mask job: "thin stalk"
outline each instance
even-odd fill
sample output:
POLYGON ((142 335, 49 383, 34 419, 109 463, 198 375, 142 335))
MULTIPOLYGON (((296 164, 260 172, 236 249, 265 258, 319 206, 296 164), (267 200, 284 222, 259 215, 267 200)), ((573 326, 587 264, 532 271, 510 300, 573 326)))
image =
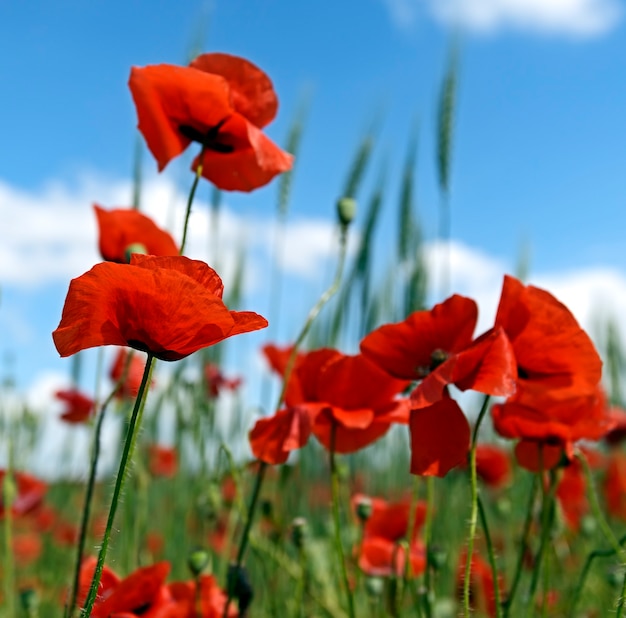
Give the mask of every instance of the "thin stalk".
POLYGON ((424 576, 424 584, 425 592, 423 595, 424 607, 426 618, 431 618, 432 614, 432 606, 434 603, 434 587, 432 586, 431 577, 432 571, 430 561, 432 537, 432 529, 433 517, 435 506, 435 479, 432 475, 426 478, 426 511, 424 529, 424 540, 426 547, 426 568, 424 576))
POLYGON ((105 530, 94 574, 82 614, 82 618, 89 618, 95 601, 102 573, 118 503, 124 486, 128 464, 133 454, 137 435, 145 405, 146 397, 154 363, 154 356, 149 353, 147 359, 142 380, 128 426, 124 447, 117 475, 105 530))
POLYGON ((66 607, 65 618, 70 618, 73 616, 78 594, 80 578, 80 569, 85 547, 88 527, 96 478, 97 466, 100 454, 101 438, 101 432, 107 407, 115 396, 119 386, 119 382, 101 406, 97 418, 94 430, 92 455, 90 463, 89 474, 86 489, 82 512, 72 587, 69 602, 66 607))
POLYGON ((179 254, 183 256, 187 238, 188 226, 192 205, 200 177, 202 176, 203 166, 203 159, 205 151, 205 147, 203 146, 199 156, 199 161, 194 178, 188 199, 186 209, 182 239, 179 254))
POLYGON ((7 616, 11 618, 15 618, 15 573, 13 557, 13 526, 12 505, 15 497, 16 489, 16 485, 13 473, 13 452, 11 436, 9 434, 8 439, 8 449, 9 453, 7 467, 4 475, 1 489, 2 493, 2 503, 4 506, 4 524, 3 528, 4 540, 4 594, 6 601, 7 616))
POLYGON ((407 587, 409 583, 409 577, 413 575, 411 565, 410 557, 411 545, 415 531, 416 522, 415 511, 417 506, 419 494, 419 477, 414 476, 412 480, 412 489, 409 510, 409 514, 407 534, 407 543, 408 543, 403 572, 402 584, 400 598, 400 604, 403 604, 407 587))
POLYGON ((510 609, 521 578, 524 557, 528 547, 528 539, 532 523, 533 515, 533 510, 538 484, 538 475, 534 474, 531 489, 529 495, 529 500, 526 511, 526 516, 523 529, 520 549, 512 584, 506 599, 503 603, 504 613, 502 618, 508 618, 510 609))
MULTIPOLYGON (((542 559, 546 548, 549 544, 549 540, 555 513, 555 496, 557 484, 557 475, 554 471, 550 471, 550 485, 548 490, 543 489, 542 504, 542 530, 539 549, 535 558, 530 588, 527 601, 526 610, 526 615, 531 616, 534 610, 534 602, 541 570, 542 559)), ((543 481, 543 471, 540 475, 543 481)), ((543 470, 543 465, 540 469, 543 470)))
POLYGON ((494 601, 496 612, 495 616, 498 618, 502 618, 502 606, 500 598, 499 574, 496 563, 494 549, 488 525, 485 508, 479 495, 478 498, 478 507, 481 524, 485 537, 490 565, 494 584, 494 601))
POLYGON ((624 574, 622 586, 620 594, 618 601, 617 608, 616 618, 621 618, 623 614, 624 604, 625 604, 626 588, 626 571, 624 574))
POLYGON ((467 555, 465 568, 464 591, 463 597, 464 601, 464 616, 469 617, 471 612, 470 601, 470 591, 471 569, 478 515, 478 491, 477 474, 476 453, 477 439, 480 425, 487 411, 490 396, 486 394, 473 431, 470 449, 470 476, 471 498, 471 509, 469 527, 467 555))
POLYGON ((341 524, 339 506, 339 478, 337 470, 335 454, 335 439, 336 425, 333 420, 331 428, 330 455, 331 486, 332 502, 332 513, 334 525, 334 539, 335 547, 339 560, 343 582, 346 592, 348 604, 348 613, 351 618, 355 618, 354 599, 349 580, 345 555, 341 538, 341 524))

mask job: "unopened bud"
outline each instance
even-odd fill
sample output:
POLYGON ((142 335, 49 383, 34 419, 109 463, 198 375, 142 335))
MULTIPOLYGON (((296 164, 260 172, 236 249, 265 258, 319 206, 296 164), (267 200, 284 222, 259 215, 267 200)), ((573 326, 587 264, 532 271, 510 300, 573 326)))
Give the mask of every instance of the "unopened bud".
POLYGON ((337 205, 337 212, 340 223, 344 226, 348 226, 353 220, 356 214, 357 204, 355 199, 348 197, 343 197, 338 200, 337 205))
POLYGON ((211 557, 208 551, 201 548, 198 548, 191 552, 187 561, 188 567, 192 574, 196 578, 204 572, 211 569, 211 557))
POLYGON ((361 496, 358 500, 356 504, 356 512, 357 516, 361 523, 365 523, 371 516, 372 512, 372 501, 370 497, 366 496, 361 496))
POLYGON ((368 595, 373 597, 377 597, 381 596, 384 590, 384 582, 382 578, 378 577, 368 577, 365 582, 366 591, 368 595))
POLYGON ((293 520, 291 530, 291 538, 294 545, 297 549, 301 549, 305 546, 308 535, 308 527, 306 519, 302 517, 298 517, 293 520))
POLYGON ((36 590, 31 588, 20 590, 20 603, 25 615, 29 618, 37 618, 39 615, 39 596, 36 590))

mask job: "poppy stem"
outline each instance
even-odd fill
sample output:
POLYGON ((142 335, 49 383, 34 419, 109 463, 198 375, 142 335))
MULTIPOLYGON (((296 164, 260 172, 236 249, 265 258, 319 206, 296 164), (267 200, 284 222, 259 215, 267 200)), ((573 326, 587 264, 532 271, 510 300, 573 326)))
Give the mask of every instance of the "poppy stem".
POLYGON ((70 596, 70 600, 66 608, 66 618, 72 618, 76 604, 80 579, 80 571, 87 535, 87 531, 90 515, 96 477, 97 465, 99 459, 101 442, 100 441, 102 428, 106 410, 121 385, 124 376, 122 376, 110 394, 101 406, 96 422, 94 430, 92 455, 90 463, 89 475, 86 490, 82 513, 78 542, 74 575, 70 596))
POLYGON ((203 144, 199 157, 199 162, 196 168, 194 179, 190 192, 187 203, 184 223, 183 234, 179 254, 183 256, 187 238, 187 233, 191 209, 198 184, 203 171, 203 159, 206 147, 203 144))
POLYGON ((6 601, 7 616, 12 618, 16 616, 15 611, 15 576, 13 556, 13 520, 12 507, 16 492, 16 483, 13 473, 13 446, 10 433, 8 439, 8 460, 0 491, 1 502, 4 512, 4 557, 3 561, 4 583, 4 594, 6 601))
POLYGON ((435 478, 429 475, 426 479, 426 513, 424 527, 424 541, 426 548, 426 569, 424 575, 424 592, 422 596, 423 600, 426 617, 430 618, 432 614, 432 606, 434 603, 434 588, 431 584, 431 576, 432 572, 431 557, 432 529, 433 516, 435 507, 435 478))
MULTIPOLYGON (((554 520, 555 510, 555 495, 558 482, 558 478, 555 470, 550 470, 550 485, 546 491, 545 484, 542 491, 542 512, 541 516, 542 520, 542 529, 539 548, 534 561, 531 583, 526 606, 526 616, 532 616, 534 609, 534 601, 539 580, 543 555, 546 547, 549 543, 550 534, 554 520)), ((543 464, 542 462, 540 475, 543 486, 543 464)))
POLYGON ((500 580, 495 558, 495 553, 488 525, 486 513, 483 503, 478 495, 478 509, 487 547, 488 556, 491 568, 494 585, 494 594, 495 614, 496 618, 502 618, 502 607, 500 597, 500 580))
POLYGON ((149 352, 142 379, 129 423, 123 450, 118 471, 106 525, 93 577, 82 614, 82 618, 89 618, 96 599, 98 589, 101 578, 114 520, 118 504, 124 485, 128 464, 133 454, 137 435, 144 409, 154 363, 154 356, 149 352))
POLYGON ((330 456, 331 487, 332 503, 332 513, 334 525, 334 536, 335 546, 339 559, 342 577, 348 601, 348 614, 351 618, 355 618, 354 599, 348 576, 346 560, 341 539, 341 526, 339 506, 339 477, 336 464, 335 447, 336 421, 331 421, 330 456))
MULTIPOLYGON (((596 520, 604 536, 623 567, 626 560, 626 553, 620 542, 611 529, 601 509, 598 498, 589 464, 584 454, 579 451, 576 456, 582 467, 586 482, 591 509, 596 520)), ((620 618, 623 614, 624 600, 624 590, 623 588, 618 601, 616 618, 620 618)))
POLYGON ((477 477, 476 450, 478 434, 481 423, 487 411, 490 397, 486 394, 473 431, 469 455, 470 461, 471 512, 470 516, 467 554, 465 570, 463 595, 464 603, 464 616, 468 618, 471 614, 470 597, 471 569, 478 515, 478 488, 477 477))
POLYGON ((409 584, 409 577, 414 575, 410 559, 411 545, 416 528, 416 519, 415 512, 417 507, 419 496, 419 477, 415 475, 412 479, 412 488, 409 508, 409 512, 407 532, 407 552, 405 558, 400 599, 400 605, 402 605, 404 600, 407 588, 409 584))
POLYGON ((522 569, 526 552, 528 547, 528 540, 533 518, 533 508, 536 496, 538 485, 538 475, 532 474, 532 484, 529 495, 529 499, 526 511, 526 516, 524 524, 519 552, 515 572, 510 590, 503 604, 504 611, 503 618, 508 618, 511 606, 513 602, 521 577, 522 569))

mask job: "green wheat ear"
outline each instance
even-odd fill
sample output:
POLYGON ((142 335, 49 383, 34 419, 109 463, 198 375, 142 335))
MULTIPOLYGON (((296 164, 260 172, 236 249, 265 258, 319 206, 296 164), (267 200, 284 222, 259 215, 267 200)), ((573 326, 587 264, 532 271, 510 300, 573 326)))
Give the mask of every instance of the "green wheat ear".
POLYGON ((452 43, 440 93, 437 122, 437 163, 439 187, 444 194, 448 194, 450 190, 450 173, 454 126, 454 122, 459 66, 458 55, 458 44, 452 43))

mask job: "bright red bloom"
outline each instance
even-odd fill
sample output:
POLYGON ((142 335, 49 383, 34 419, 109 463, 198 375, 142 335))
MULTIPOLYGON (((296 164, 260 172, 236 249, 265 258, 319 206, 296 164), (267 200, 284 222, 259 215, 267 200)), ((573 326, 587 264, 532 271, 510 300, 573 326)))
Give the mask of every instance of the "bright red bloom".
POLYGON ((66 404, 66 409, 60 418, 68 423, 75 424, 87 422, 95 410, 95 403, 91 398, 75 389, 69 390, 60 390, 55 393, 55 398, 66 404))
POLYGON ((471 343, 478 316, 478 309, 474 300, 458 295, 453 295, 444 302, 434 306, 432 310, 415 312, 400 323, 383 325, 370 333, 362 340, 360 347, 363 354, 394 377, 405 380, 421 380, 443 363, 450 356, 463 350, 471 343))
MULTIPOLYGON (((366 574, 373 577, 390 577, 394 575, 400 577, 404 574, 406 558, 406 550, 403 546, 381 537, 363 538, 359 551, 358 566, 366 574)), ((426 565, 426 552, 424 544, 420 541, 414 541, 410 546, 410 575, 415 576, 424 572, 426 565)))
MULTIPOLYGON (((495 602, 495 588, 492 571, 489 564, 477 553, 473 553, 471 562, 470 585, 470 603, 472 608, 486 613, 492 617, 497 615, 497 610, 495 602)), ((457 574, 457 597, 462 598, 463 594, 467 556, 465 549, 461 554, 459 560, 457 574)), ((503 598, 503 581, 499 577, 498 584, 498 588, 500 592, 500 598, 503 598)))
POLYGON ((156 477, 164 477, 169 478, 174 477, 178 469, 178 455, 175 448, 154 444, 149 446, 148 453, 149 458, 148 462, 148 466, 151 474, 156 477))
MULTIPOLYGON (((293 346, 279 347, 273 344, 266 344, 262 349, 263 353, 268 361, 271 369, 283 380, 289 360, 293 351, 293 346)), ((289 405, 293 405, 305 401, 297 374, 296 369, 302 362, 307 355, 306 352, 298 351, 293 365, 291 371, 285 395, 285 402, 289 405)))
POLYGON ((308 413, 312 421, 312 432, 325 447, 340 453, 354 452, 372 443, 387 432, 392 423, 407 423, 409 414, 408 401, 395 399, 395 395, 406 387, 406 382, 391 377, 362 355, 349 356, 333 349, 321 349, 307 354, 294 370, 294 378, 298 383, 302 400, 288 399, 288 406, 297 406, 308 413))
POLYGON ((134 399, 137 395, 142 381, 145 369, 146 359, 145 355, 136 351, 130 351, 125 348, 119 347, 109 374, 110 379, 116 384, 121 381, 116 390, 116 397, 121 399, 128 398, 134 399))
POLYGON ((165 580, 170 570, 170 564, 166 562, 160 562, 154 565, 137 569, 127 577, 108 588, 103 588, 101 594, 97 599, 91 614, 92 618, 106 618, 119 615, 131 617, 138 616, 153 618, 161 618, 170 615, 166 610, 175 608, 175 601, 165 585, 165 580))
MULTIPOLYGON (((200 615, 204 618, 222 618, 227 599, 226 595, 221 589, 213 576, 204 575, 199 577, 199 598, 200 612, 196 612, 196 583, 192 581, 186 582, 175 582, 168 585, 169 590, 182 612, 176 616, 182 618, 195 618, 200 615)), ((235 618, 238 614, 235 603, 231 603, 227 616, 231 618, 235 618)))
POLYGON ((210 397, 214 399, 218 397, 221 391, 226 390, 234 391, 238 389, 242 383, 242 377, 228 378, 223 374, 218 366, 212 363, 208 363, 204 369, 205 379, 208 391, 210 397))
POLYGON ((425 408, 412 409, 410 417, 411 449, 411 463, 410 470, 412 474, 427 476, 436 476, 443 477, 453 468, 466 462, 470 444, 470 427, 466 418, 456 401, 447 396, 437 402, 425 408))
POLYGON ((28 565, 36 561, 42 553, 43 546, 43 542, 39 534, 32 532, 16 533, 12 539, 13 552, 17 565, 23 567, 28 565))
POLYGON ((266 463, 275 465, 285 463, 291 451, 302 447, 307 443, 311 432, 311 419, 305 408, 294 407, 280 411, 271 417, 258 419, 249 435, 251 450, 256 458, 266 463))
POLYGON ((620 444, 626 437, 626 411, 621 408, 613 406, 609 409, 608 414, 613 422, 613 427, 604 437, 604 439, 609 445, 614 446, 620 444))
POLYGON ((99 229, 99 250, 104 260, 120 263, 128 263, 129 259, 128 253, 136 252, 159 256, 175 256, 179 254, 179 250, 172 236, 166 231, 160 228, 147 216, 135 209, 120 209, 106 210, 94 203, 94 209, 97 217, 99 229), (133 250, 133 245, 139 245, 143 246, 144 251, 133 250))
POLYGON ((476 450, 476 469, 478 477, 481 478, 486 485, 493 488, 500 488, 509 484, 511 480, 512 470, 509 451, 494 444, 486 444, 482 443, 477 445, 476 450))
POLYGON ((556 444, 551 444, 543 441, 521 440, 516 445, 514 451, 517 461, 521 467, 531 472, 537 473, 555 468, 563 461, 565 454, 563 446, 556 444))
POLYGON ((503 436, 509 438, 517 438, 563 445, 570 454, 572 444, 580 439, 597 440, 603 437, 612 427, 615 421, 610 415, 603 390, 598 388, 594 393, 565 400, 554 399, 548 394, 547 400, 540 396, 533 400, 527 391, 521 398, 516 395, 503 404, 497 404, 492 407, 492 413, 495 429, 503 436))
POLYGON ((565 467, 556 492, 556 496, 558 500, 566 522, 571 529, 576 533, 580 528, 581 519, 589 512, 589 504, 587 498, 586 483, 583 469, 578 459, 573 459, 568 466, 565 467))
POLYGON ((215 344, 230 336, 267 327, 266 319, 254 313, 229 311, 222 300, 223 285, 218 274, 204 263, 181 256, 171 257, 159 257, 133 254, 130 265, 107 263, 96 264, 90 271, 71 281, 59 326, 53 333, 54 342, 61 356, 69 356, 81 350, 102 345, 122 345, 148 352, 157 358, 168 361, 179 360, 202 348, 215 344))
MULTIPOLYGON (((182 153, 193 140, 202 144, 204 153, 202 175, 221 189, 229 190, 250 191, 267 184, 275 175, 291 169, 294 157, 282 150, 260 131, 275 117, 278 105, 271 81, 263 71, 245 59, 221 53, 199 55, 188 67, 161 65, 132 68, 129 85, 137 109, 138 126, 158 164, 159 172, 175 157, 182 153)), ((197 169, 199 157, 193 162, 192 169, 197 169)))
MULTIPOLYGON (((14 482, 16 491, 11 504, 11 512, 14 517, 22 516, 34 510, 43 502, 47 489, 46 483, 29 474, 24 472, 14 471, 12 475, 14 482)), ((3 517, 5 513, 5 507, 3 503, 3 492, 0 492, 0 517, 3 517)), ((0 488, 2 487, 6 473, 5 470, 0 469, 0 488)))
MULTIPOLYGON (((97 558, 89 556, 82 561, 80 569, 80 574, 77 601, 77 606, 82 607, 87 599, 97 562, 97 558)), ((96 599, 96 603, 101 599, 108 597, 121 580, 114 571, 105 565, 103 569, 101 579, 99 584, 96 599)))
POLYGON ((513 277, 505 276, 502 292, 495 323, 504 329, 513 346, 518 372, 516 399, 518 403, 534 402, 538 399, 561 401, 583 396, 594 396, 601 378, 602 362, 590 338, 581 328, 569 310, 546 291, 532 286, 525 286, 513 277))
POLYGON ((607 509, 612 516, 626 521, 626 454, 614 450, 610 455, 604 483, 604 491, 607 509))
MULTIPOLYGON (((380 497, 372 497, 368 499, 371 506, 371 513, 365 522, 362 533, 366 537, 382 537, 394 543, 406 537, 409 527, 409 517, 411 505, 411 499, 407 498, 397 502, 390 502, 380 497)), ((426 513, 426 505, 422 500, 415 504, 412 540, 414 541, 425 521, 426 513)), ((357 505, 368 497, 361 494, 355 494, 351 500, 353 511, 357 511, 357 505)))

